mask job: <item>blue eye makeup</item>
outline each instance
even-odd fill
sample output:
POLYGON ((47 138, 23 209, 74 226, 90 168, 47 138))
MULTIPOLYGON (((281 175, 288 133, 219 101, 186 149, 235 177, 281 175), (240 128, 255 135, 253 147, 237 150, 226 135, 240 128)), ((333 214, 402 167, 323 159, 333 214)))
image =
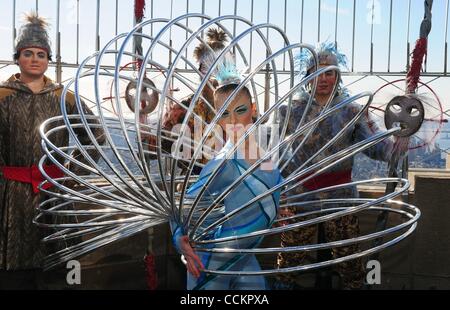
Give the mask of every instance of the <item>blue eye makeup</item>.
POLYGON ((246 105, 242 105, 235 109, 235 111, 237 114, 242 115, 248 112, 249 110, 248 106, 246 105))
POLYGON ((223 119, 229 117, 230 113, 228 111, 224 111, 224 112, 221 117, 223 119))

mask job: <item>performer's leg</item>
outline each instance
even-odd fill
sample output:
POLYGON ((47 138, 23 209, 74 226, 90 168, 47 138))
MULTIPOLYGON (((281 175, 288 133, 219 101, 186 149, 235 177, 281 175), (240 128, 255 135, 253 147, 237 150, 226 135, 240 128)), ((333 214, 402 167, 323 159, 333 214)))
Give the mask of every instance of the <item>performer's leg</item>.
MULTIPOLYGON (((325 230, 327 242, 354 238, 359 236, 359 221, 358 216, 350 215, 331 221, 325 223, 325 230)), ((339 264, 334 267, 340 276, 341 278, 343 289, 360 289, 363 287, 364 283, 365 272, 362 260, 361 258, 349 261, 339 264)), ((333 248, 332 252, 333 258, 339 258, 359 252, 359 244, 354 244, 346 247, 333 248)))
MULTIPOLYGON (((267 290, 267 284, 264 276, 237 276, 232 279, 230 285, 230 289, 235 290, 267 290)), ((257 271, 261 270, 260 266, 255 256, 253 254, 247 261, 244 266, 243 265, 241 271, 257 271)))
MULTIPOLYGON (((297 246, 311 244, 316 236, 317 230, 317 225, 300 228, 291 231, 283 232, 281 235, 281 246, 284 247, 297 246)), ((306 256, 306 252, 296 252, 292 253, 279 253, 277 260, 277 268, 283 268, 299 266, 303 264, 306 256)), ((297 281, 298 275, 295 273, 290 273, 286 274, 278 274, 276 278, 275 289, 295 289, 298 285, 297 281)), ((305 217, 299 220, 302 221, 307 219, 305 217)))
MULTIPOLYGON (((229 289, 231 280, 233 276, 226 276, 220 275, 216 276, 209 274, 202 273, 199 279, 194 277, 188 273, 187 278, 187 290, 225 290, 229 289)), ((233 255, 221 254, 204 254, 199 255, 202 262, 206 269, 213 270, 218 270, 231 259, 233 258, 233 255)))
MULTIPOLYGON (((206 281, 203 285, 199 286, 199 285, 202 280, 202 278, 197 279, 188 273, 187 280, 187 290, 226 290, 230 289, 230 282, 232 278, 232 276, 217 276, 210 280, 206 281)), ((206 277, 209 275, 205 275, 206 277)))

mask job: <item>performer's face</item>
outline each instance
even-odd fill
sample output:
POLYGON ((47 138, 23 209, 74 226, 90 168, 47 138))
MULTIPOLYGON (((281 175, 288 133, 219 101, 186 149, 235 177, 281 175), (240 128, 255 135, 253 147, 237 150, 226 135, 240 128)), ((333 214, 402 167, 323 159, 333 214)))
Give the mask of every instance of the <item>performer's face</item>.
POLYGON ((48 58, 48 54, 45 50, 38 48, 27 48, 20 51, 20 55, 18 59, 18 64, 20 68, 22 74, 33 77, 40 77, 44 75, 48 68, 48 64, 49 62, 48 58))
MULTIPOLYGON (((226 133, 226 138, 231 139, 235 142, 243 136, 246 131, 253 123, 253 119, 256 115, 256 110, 254 105, 246 92, 240 91, 238 95, 234 99, 224 112, 218 123, 226 133)), ((214 97, 215 107, 217 111, 222 107, 232 91, 224 93, 216 93, 214 97)))
MULTIPOLYGON (((336 82, 337 76, 336 71, 327 71, 319 76, 318 81, 317 87, 316 96, 330 96, 332 93, 336 82)), ((320 65, 319 68, 323 68, 329 66, 327 65, 320 65)), ((311 87, 313 82, 312 80, 311 85, 311 87)))

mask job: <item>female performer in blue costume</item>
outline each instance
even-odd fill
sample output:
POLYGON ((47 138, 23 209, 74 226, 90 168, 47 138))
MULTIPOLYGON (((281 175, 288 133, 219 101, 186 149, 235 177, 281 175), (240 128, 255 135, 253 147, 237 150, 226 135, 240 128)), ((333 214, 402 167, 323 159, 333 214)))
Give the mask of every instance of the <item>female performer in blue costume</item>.
MULTIPOLYGON (((198 181, 191 186, 187 193, 187 199, 195 199, 211 175, 221 163, 225 162, 206 190, 202 198, 203 203, 212 200, 222 193, 252 165, 262 157, 263 151, 257 144, 256 139, 249 137, 227 160, 226 156, 253 123, 256 112, 249 89, 243 87, 225 111, 218 122, 224 133, 227 142, 218 155, 208 162, 201 172, 198 181)), ((264 276, 241 276, 209 275, 202 272, 204 269, 213 270, 240 271, 257 271, 261 270, 255 255, 201 252, 197 254, 191 246, 188 237, 181 227, 177 226, 172 222, 173 238, 176 249, 186 258, 188 273, 187 288, 205 290, 261 290, 266 289, 266 282, 264 276)), ((240 235, 269 228, 277 217, 277 209, 279 205, 280 191, 276 191, 252 204, 236 216, 232 217, 214 230, 210 235, 214 239, 240 235)), ((235 187, 223 201, 225 215, 240 208, 256 197, 282 182, 280 171, 273 165, 271 161, 267 161, 235 187)), ((233 91, 238 87, 240 80, 234 64, 220 65, 215 77, 219 84, 214 94, 214 103, 216 111, 220 109, 233 91)), ((262 236, 246 239, 236 240, 215 244, 214 247, 245 248, 252 248, 256 246, 262 241, 262 236)))

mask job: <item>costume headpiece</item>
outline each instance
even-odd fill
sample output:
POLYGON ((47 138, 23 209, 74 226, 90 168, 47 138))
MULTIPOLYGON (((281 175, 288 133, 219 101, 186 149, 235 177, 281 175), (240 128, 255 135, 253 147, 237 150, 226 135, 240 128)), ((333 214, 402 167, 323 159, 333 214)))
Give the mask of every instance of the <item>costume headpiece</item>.
MULTIPOLYGON (((206 74, 225 47, 225 43, 228 41, 228 37, 224 31, 219 29, 212 28, 207 31, 207 43, 210 48, 209 48, 203 43, 198 46, 194 51, 194 56, 200 65, 200 71, 204 74, 206 74)), ((214 70, 211 77, 216 79, 219 88, 226 85, 233 84, 239 84, 242 78, 241 74, 236 65, 235 55, 229 51, 220 59, 214 70)))
MULTIPOLYGON (((324 42, 316 44, 315 51, 317 54, 319 63, 316 65, 333 65, 338 66, 342 68, 347 68, 347 57, 336 48, 336 44, 332 42, 324 42)), ((315 63, 313 55, 307 49, 303 49, 301 53, 297 56, 296 63, 299 70, 301 76, 306 76, 308 71, 314 67, 315 63)))
MULTIPOLYGON (((318 58, 318 62, 317 66, 324 65, 333 66, 337 66, 343 69, 348 69, 347 64, 347 59, 346 55, 340 52, 337 48, 335 43, 327 41, 328 42, 322 42, 317 44, 315 48, 316 53, 318 58)), ((303 49, 300 54, 296 57, 296 64, 298 75, 302 78, 306 77, 309 70, 315 67, 315 63, 314 56, 307 49, 303 49)), ((342 80, 339 80, 339 88, 342 89, 342 80)))
POLYGON ((40 48, 46 50, 49 56, 51 55, 51 49, 49 37, 47 30, 48 24, 44 18, 38 16, 36 12, 32 12, 25 15, 25 24, 19 29, 19 33, 16 39, 15 50, 16 53, 19 52, 25 48, 32 48, 30 47, 40 48))

